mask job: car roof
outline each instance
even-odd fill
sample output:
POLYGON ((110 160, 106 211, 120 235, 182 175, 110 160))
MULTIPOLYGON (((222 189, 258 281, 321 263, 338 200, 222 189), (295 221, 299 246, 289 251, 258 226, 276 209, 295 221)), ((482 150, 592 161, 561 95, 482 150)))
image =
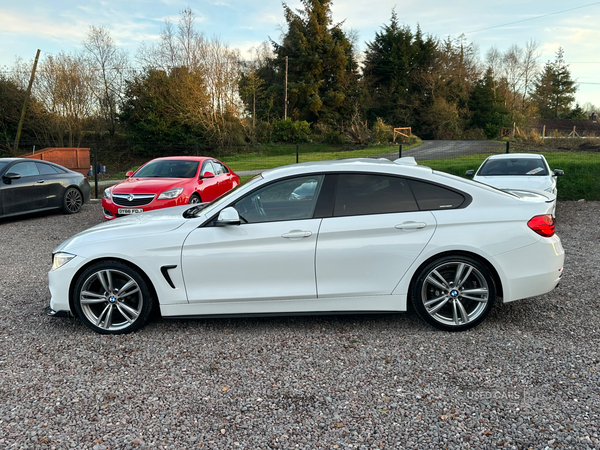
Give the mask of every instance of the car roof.
POLYGON ((26 161, 30 161, 49 164, 59 165, 59 164, 49 161, 37 159, 29 158, 11 157, 7 157, 5 158, 0 158, 0 162, 11 162, 26 161))
POLYGON ((432 169, 426 166, 402 164, 402 162, 396 163, 386 159, 359 158, 337 160, 308 162, 284 166, 268 170, 262 173, 264 178, 279 178, 287 176, 324 172, 368 172, 395 173, 405 175, 423 176, 424 173, 432 174, 432 169))
POLYGON ((527 153, 505 153, 503 154, 493 155, 487 158, 488 160, 497 159, 544 159, 543 155, 539 154, 527 153))
POLYGON ((202 162, 208 159, 214 159, 214 158, 203 156, 170 156, 168 157, 161 157, 152 159, 151 161, 162 160, 174 160, 193 161, 197 161, 202 162))

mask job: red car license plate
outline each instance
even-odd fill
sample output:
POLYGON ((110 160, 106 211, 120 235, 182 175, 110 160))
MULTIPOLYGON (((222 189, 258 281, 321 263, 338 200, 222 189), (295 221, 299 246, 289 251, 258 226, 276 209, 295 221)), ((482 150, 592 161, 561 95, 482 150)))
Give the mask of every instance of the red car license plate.
POLYGON ((144 209, 140 208, 118 208, 118 214, 127 215, 127 214, 131 214, 142 213, 144 209))

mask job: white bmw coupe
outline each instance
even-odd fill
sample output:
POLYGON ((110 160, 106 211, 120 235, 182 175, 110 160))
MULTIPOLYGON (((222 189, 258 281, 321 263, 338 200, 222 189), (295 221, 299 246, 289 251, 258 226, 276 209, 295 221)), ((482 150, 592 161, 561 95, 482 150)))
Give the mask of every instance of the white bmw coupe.
POLYGON ((452 331, 466 330, 482 322, 498 299, 507 302, 547 293, 557 285, 563 270, 564 252, 551 213, 555 196, 551 193, 518 192, 513 194, 415 164, 411 157, 394 162, 371 159, 357 159, 299 164, 270 170, 208 204, 174 207, 118 219, 89 229, 70 238, 55 249, 49 279, 51 298, 47 314, 57 316, 75 315, 95 332, 114 334, 129 333, 145 325, 155 307, 166 318, 242 315, 406 311, 409 301, 423 320, 440 329, 452 331))

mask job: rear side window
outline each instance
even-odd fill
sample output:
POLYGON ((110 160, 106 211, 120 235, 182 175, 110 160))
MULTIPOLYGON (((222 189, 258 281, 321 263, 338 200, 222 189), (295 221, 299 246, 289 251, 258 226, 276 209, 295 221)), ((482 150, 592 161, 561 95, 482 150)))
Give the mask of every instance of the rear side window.
POLYGON ((47 165, 49 164, 40 163, 36 163, 38 169, 40 174, 56 174, 58 173, 53 166, 47 165))
POLYGON ((342 216, 376 214, 418 211, 418 207, 413 195, 405 179, 397 177, 371 174, 340 174, 338 182, 334 208, 334 216, 342 216))
POLYGON ((227 168, 222 164, 220 162, 216 161, 213 160, 212 163, 213 167, 214 167, 216 172, 215 175, 227 174, 228 172, 227 168))
POLYGON ((417 201, 420 210, 432 210, 455 209, 460 207, 464 204, 466 199, 465 196, 458 192, 441 186, 424 182, 413 180, 408 180, 413 193, 417 201))

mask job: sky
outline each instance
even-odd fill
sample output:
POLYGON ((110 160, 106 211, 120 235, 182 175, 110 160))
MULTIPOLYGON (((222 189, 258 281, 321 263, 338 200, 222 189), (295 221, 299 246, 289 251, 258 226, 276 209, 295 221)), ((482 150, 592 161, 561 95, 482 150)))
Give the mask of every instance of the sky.
MULTIPOLYGON (((415 30, 418 24, 423 32, 438 38, 457 37, 464 33, 468 41, 477 45, 481 59, 493 45, 504 53, 513 43, 523 48, 532 39, 540 44, 540 65, 554 59, 558 48, 562 47, 573 78, 578 82, 576 101, 582 105, 588 101, 600 108, 600 1, 580 0, 569 2, 553 0, 538 1, 408 0, 401 2, 394 0, 332 0, 333 22, 343 22, 343 29, 357 33, 359 50, 364 50, 384 24, 388 24, 394 7, 401 23, 415 30)), ((281 0, 88 0, 84 2, 72 0, 1 0, 0 5, 0 72, 12 66, 17 58, 32 61, 38 48, 42 57, 62 51, 69 53, 80 49, 90 26, 105 26, 119 47, 127 51, 134 61, 140 43, 151 44, 157 39, 166 20, 177 22, 181 10, 190 7, 195 15, 197 28, 208 37, 219 37, 222 42, 245 53, 269 38, 279 42, 286 25, 281 0)), ((299 0, 286 2, 293 9, 302 7, 299 0)))

